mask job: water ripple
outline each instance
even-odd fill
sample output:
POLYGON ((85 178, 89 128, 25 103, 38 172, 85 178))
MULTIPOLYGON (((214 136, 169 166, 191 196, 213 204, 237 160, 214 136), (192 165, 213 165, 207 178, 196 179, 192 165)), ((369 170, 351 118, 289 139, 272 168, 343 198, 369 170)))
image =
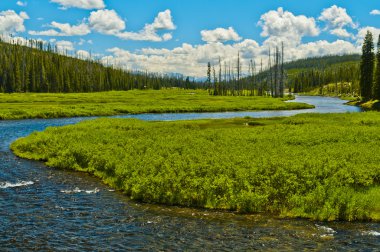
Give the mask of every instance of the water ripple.
MULTIPOLYGON (((121 193, 113 190, 101 183, 97 179, 82 173, 53 169, 49 168, 38 162, 23 160, 16 157, 9 150, 10 143, 20 137, 26 136, 34 131, 40 131, 50 126, 58 126, 76 123, 90 118, 68 118, 62 119, 10 121, 0 121, 0 205, 0 242, 2 251, 27 251, 31 250, 46 251, 98 251, 124 250, 181 251, 206 251, 299 250, 351 250, 373 251, 380 247, 379 237, 380 223, 351 223, 347 222, 317 223, 305 220, 282 220, 263 215, 239 215, 232 213, 144 204, 131 201, 121 193), (333 237, 321 237, 332 233, 333 237)), ((295 100, 316 105, 316 110, 301 111, 269 112, 207 113, 197 114, 130 115, 122 117, 135 117, 145 120, 170 120, 204 118, 225 118, 243 116, 269 117, 275 115, 290 115, 294 113, 315 112, 359 112, 358 108, 343 105, 340 99, 312 97, 300 97, 295 100)))

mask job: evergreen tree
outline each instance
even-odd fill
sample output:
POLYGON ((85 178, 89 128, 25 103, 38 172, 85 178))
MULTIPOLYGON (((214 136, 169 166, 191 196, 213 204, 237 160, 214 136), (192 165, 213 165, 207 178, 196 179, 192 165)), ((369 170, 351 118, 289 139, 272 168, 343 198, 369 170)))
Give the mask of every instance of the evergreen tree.
POLYGON ((208 62, 207 69, 207 88, 209 89, 211 86, 211 64, 212 63, 208 62))
POLYGON ((375 79, 374 88, 374 98, 376 99, 380 99, 380 34, 379 36, 377 46, 376 63, 375 79))
POLYGON ((360 84, 361 95, 364 99, 368 99, 372 98, 373 75, 375 58, 374 51, 374 49, 373 36, 371 32, 367 31, 367 33, 365 37, 362 49, 361 71, 360 84))
POLYGON ((130 90, 135 88, 144 89, 159 89, 169 87, 176 87, 185 88, 189 86, 196 89, 198 83, 189 84, 183 76, 179 75, 171 75, 134 71, 135 72, 127 71, 117 68, 103 65, 100 61, 96 61, 92 59, 83 60, 75 57, 59 54, 57 50, 53 46, 32 40, 28 41, 28 46, 23 46, 21 42, 16 40, 9 43, 3 41, 0 36, 0 92, 95 92, 113 90, 130 90))

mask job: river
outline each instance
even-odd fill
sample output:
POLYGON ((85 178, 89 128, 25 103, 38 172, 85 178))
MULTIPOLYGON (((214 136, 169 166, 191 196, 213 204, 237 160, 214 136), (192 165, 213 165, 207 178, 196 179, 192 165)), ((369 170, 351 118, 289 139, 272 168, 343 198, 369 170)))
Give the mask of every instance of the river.
MULTIPOLYGON (((40 131, 50 126, 60 126, 75 123, 92 118, 68 118, 64 119, 0 121, 0 242, 2 251, 37 250, 69 251, 88 250, 99 250, 103 251, 116 250, 168 250, 172 251, 193 250, 241 251, 248 250, 351 250, 371 251, 380 249, 380 223, 354 222, 318 222, 296 219, 281 219, 264 215, 239 215, 233 213, 144 204, 138 203, 104 185, 97 179, 82 173, 60 170, 49 168, 38 162, 16 158, 8 148, 12 141, 36 131, 40 131)), ((328 113, 361 112, 360 108, 343 105, 344 101, 334 98, 298 96, 295 101, 304 102, 315 105, 314 110, 212 113, 152 114, 116 116, 126 118, 137 118, 145 120, 185 120, 205 118, 258 117, 289 116, 299 113, 328 113)))

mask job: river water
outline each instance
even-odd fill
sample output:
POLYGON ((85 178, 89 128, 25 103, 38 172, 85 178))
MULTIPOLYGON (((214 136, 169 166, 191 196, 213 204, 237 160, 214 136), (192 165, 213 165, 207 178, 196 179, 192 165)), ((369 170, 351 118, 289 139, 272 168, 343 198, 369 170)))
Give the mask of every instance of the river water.
MULTIPOLYGON (((262 215, 238 215, 233 213, 151 205, 138 203, 104 185, 97 179, 81 173, 49 168, 38 162, 23 160, 14 156, 9 149, 11 142, 30 133, 43 130, 47 127, 71 124, 92 118, 70 118, 66 119, 0 121, 0 251, 38 250, 66 251, 91 250, 99 251, 120 250, 167 250, 174 251, 191 250, 200 251, 292 250, 350 250, 373 251, 380 249, 380 223, 316 222, 306 220, 278 219, 274 217, 262 215)), ((177 120, 205 118, 226 118, 247 116, 256 117, 288 116, 299 113, 361 112, 359 108, 343 105, 344 101, 334 98, 312 97, 297 97, 296 101, 309 103, 317 106, 314 110, 221 113, 151 114, 118 116, 116 117, 137 118, 148 120, 177 120)))

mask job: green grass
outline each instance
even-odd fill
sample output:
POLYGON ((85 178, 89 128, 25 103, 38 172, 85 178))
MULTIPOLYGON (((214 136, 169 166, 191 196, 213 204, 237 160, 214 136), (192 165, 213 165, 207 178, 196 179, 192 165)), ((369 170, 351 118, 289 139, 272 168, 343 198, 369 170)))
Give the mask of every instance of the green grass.
POLYGON ((65 169, 72 169, 90 173, 102 179, 102 181, 123 192, 135 200, 154 203, 236 211, 243 213, 269 213, 284 217, 300 217, 321 220, 380 220, 380 113, 368 112, 359 114, 298 115, 290 118, 208 120, 169 122, 148 122, 131 119, 99 119, 83 122, 76 125, 47 129, 43 132, 38 132, 14 142, 11 147, 17 156, 29 159, 45 161, 48 166, 65 169))
POLYGON ((360 100, 360 97, 356 95, 343 93, 335 92, 335 88, 338 87, 338 90, 350 90, 351 83, 338 83, 338 85, 334 84, 336 83, 331 83, 323 86, 322 90, 322 94, 320 88, 318 87, 308 92, 301 93, 304 95, 316 96, 320 96, 337 97, 343 100, 351 101, 355 101, 360 100))
POLYGON ((55 94, 20 93, 10 94, 0 94, 0 119, 54 118, 65 117, 90 116, 101 116, 122 114, 159 113, 184 112, 208 112, 231 111, 260 110, 285 110, 313 108, 311 105, 298 103, 285 103, 285 99, 278 99, 263 97, 233 97, 211 96, 205 90, 190 90, 169 89, 157 91, 150 90, 142 91, 116 91, 95 93, 55 94))
MULTIPOLYGON (((371 110, 380 111, 380 101, 378 100, 362 100, 360 96, 355 95, 343 94, 338 94, 334 92, 336 84, 329 84, 324 86, 323 87, 323 96, 336 97, 338 97, 343 100, 347 100, 347 105, 358 106, 362 107, 365 110, 369 111, 371 110)), ((303 95, 320 96, 320 89, 316 88, 308 92, 303 93, 303 95)), ((349 90, 351 83, 338 83, 338 88, 339 90, 343 86, 345 90, 349 90)))
POLYGON ((380 111, 380 101, 378 100, 371 100, 367 101, 355 100, 348 103, 350 105, 360 106, 361 107, 365 110, 370 111, 368 110, 373 110, 380 111))

